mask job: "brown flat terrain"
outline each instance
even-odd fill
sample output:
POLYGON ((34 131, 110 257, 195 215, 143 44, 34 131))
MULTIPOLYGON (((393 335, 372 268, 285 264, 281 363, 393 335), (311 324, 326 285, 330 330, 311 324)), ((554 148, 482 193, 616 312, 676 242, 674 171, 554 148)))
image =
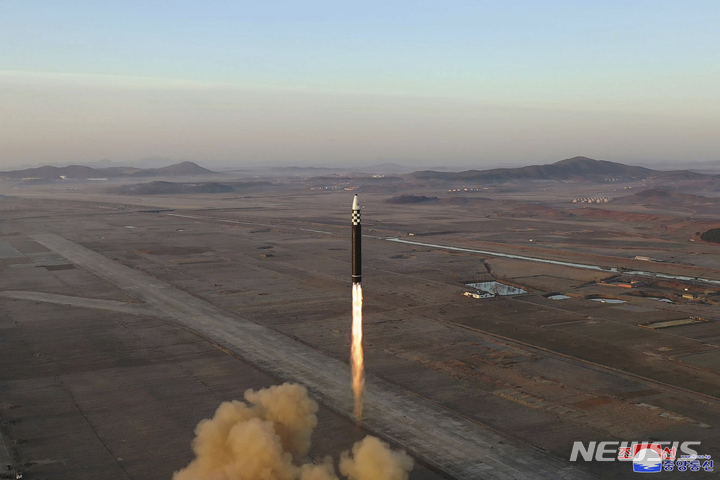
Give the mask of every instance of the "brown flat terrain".
MULTIPOLYGON (((453 204, 392 205, 383 202, 389 195, 363 194, 365 331, 366 360, 369 376, 501 436, 506 443, 540 452, 567 465, 573 440, 701 440, 703 453, 720 456, 720 309, 718 304, 720 249, 690 240, 709 219, 687 219, 687 212, 651 213, 591 213, 570 201, 581 194, 564 185, 534 192, 478 194, 493 200, 453 204), (702 278, 709 281, 663 283, 646 276, 647 286, 629 289, 596 283, 619 275, 623 269, 702 278), (467 283, 494 279, 527 289, 527 294, 478 300, 463 296, 467 283), (699 317, 702 321, 652 330, 643 324, 699 317), (507 258, 503 254, 598 267, 594 269, 507 258), (437 247, 387 241, 393 237, 437 247), (565 301, 546 298, 551 292, 567 295, 565 301), (687 287, 698 298, 681 298, 687 287), (442 246, 489 252, 452 251, 442 246), (633 259, 642 255, 662 262, 633 259)), ((0 375, 0 428, 12 459, 36 478, 92 478, 166 478, 189 461, 193 427, 223 400, 241 398, 244 389, 266 386, 286 379, 233 354, 193 328, 147 310, 140 295, 44 246, 37 236, 53 234, 226 312, 259 325, 334 362, 347 363, 349 347, 349 208, 352 192, 311 192, 292 184, 285 193, 137 197, 83 192, 1 190, 0 205, 0 327, 4 367, 0 375), (80 297, 109 303, 62 304, 62 297, 33 297, 17 291, 80 297)), ((329 398, 324 404, 310 457, 336 456, 363 435, 329 398)), ((409 449, 420 461, 411 478, 437 478, 443 467, 369 419, 368 430, 409 449)), ((577 463, 579 471, 601 478, 633 478, 627 463, 577 463)))

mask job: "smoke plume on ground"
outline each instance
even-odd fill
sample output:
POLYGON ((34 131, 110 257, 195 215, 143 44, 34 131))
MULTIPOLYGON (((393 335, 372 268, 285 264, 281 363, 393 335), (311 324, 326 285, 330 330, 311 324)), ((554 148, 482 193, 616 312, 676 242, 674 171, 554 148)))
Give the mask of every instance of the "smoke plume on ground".
MULTIPOLYGON (((257 391, 249 390, 245 392, 245 402, 239 401, 225 402, 220 405, 211 419, 202 420, 195 429, 196 436, 192 445, 196 458, 185 468, 175 473, 172 480, 338 480, 332 460, 329 456, 321 464, 303 463, 310 448, 312 431, 317 424, 317 403, 309 397, 304 386, 286 383, 257 391)), ((350 480, 407 480, 413 465, 412 459, 403 452, 393 452, 386 443, 369 436, 353 445, 352 452, 343 452, 340 462, 340 472, 350 480)))
POLYGON ((392 451, 387 444, 374 437, 368 436, 355 444, 352 449, 352 453, 346 452, 342 454, 339 467, 342 474, 347 476, 351 480, 407 480, 409 471, 413 468, 413 459, 401 451, 392 451))

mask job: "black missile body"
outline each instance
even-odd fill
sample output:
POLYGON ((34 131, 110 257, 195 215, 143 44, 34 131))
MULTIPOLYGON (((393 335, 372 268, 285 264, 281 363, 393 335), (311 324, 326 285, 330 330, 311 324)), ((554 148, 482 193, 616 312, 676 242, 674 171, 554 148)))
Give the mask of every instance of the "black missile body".
POLYGON ((358 199, 358 195, 356 194, 353 201, 352 210, 352 283, 361 283, 362 278, 361 269, 361 214, 358 199))

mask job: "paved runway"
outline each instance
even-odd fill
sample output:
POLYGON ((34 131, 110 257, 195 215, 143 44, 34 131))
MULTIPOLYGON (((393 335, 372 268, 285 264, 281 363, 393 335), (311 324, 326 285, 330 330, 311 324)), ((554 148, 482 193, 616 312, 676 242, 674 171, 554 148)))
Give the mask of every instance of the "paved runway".
MULTIPOLYGON (((257 324, 232 315, 194 296, 179 290, 157 279, 119 264, 101 255, 54 234, 42 234, 31 238, 90 272, 108 281, 146 303, 139 305, 97 300, 79 299, 60 295, 7 292, 7 296, 96 308, 130 308, 137 314, 150 314, 172 320, 233 351, 264 370, 283 379, 304 384, 320 402, 349 417, 353 414, 353 403, 350 388, 350 370, 348 365, 257 324)), ((371 376, 367 380, 367 391, 363 424, 369 429, 392 440, 456 479, 581 479, 590 477, 567 463, 556 460, 529 446, 515 444, 486 428, 399 388, 371 376)))
POLYGON ((135 315, 159 317, 163 316, 162 312, 156 310, 151 306, 147 304, 132 304, 123 302, 62 295, 48 293, 24 291, 2 291, 0 295, 2 297, 16 299, 22 299, 71 306, 91 308, 114 311, 135 315))

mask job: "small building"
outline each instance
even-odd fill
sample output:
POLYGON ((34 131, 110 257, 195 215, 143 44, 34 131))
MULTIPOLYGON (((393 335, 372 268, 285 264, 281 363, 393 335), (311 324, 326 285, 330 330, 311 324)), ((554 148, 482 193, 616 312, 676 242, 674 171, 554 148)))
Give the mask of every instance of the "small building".
POLYGON ((495 295, 491 293, 477 293, 468 291, 463 293, 463 295, 472 298, 476 299, 491 298, 495 297, 495 295))
POLYGON ((607 281, 600 281, 597 283, 601 285, 614 286, 624 288, 636 288, 646 286, 649 284, 647 282, 639 280, 630 280, 630 281, 622 279, 616 279, 618 278, 607 281))

